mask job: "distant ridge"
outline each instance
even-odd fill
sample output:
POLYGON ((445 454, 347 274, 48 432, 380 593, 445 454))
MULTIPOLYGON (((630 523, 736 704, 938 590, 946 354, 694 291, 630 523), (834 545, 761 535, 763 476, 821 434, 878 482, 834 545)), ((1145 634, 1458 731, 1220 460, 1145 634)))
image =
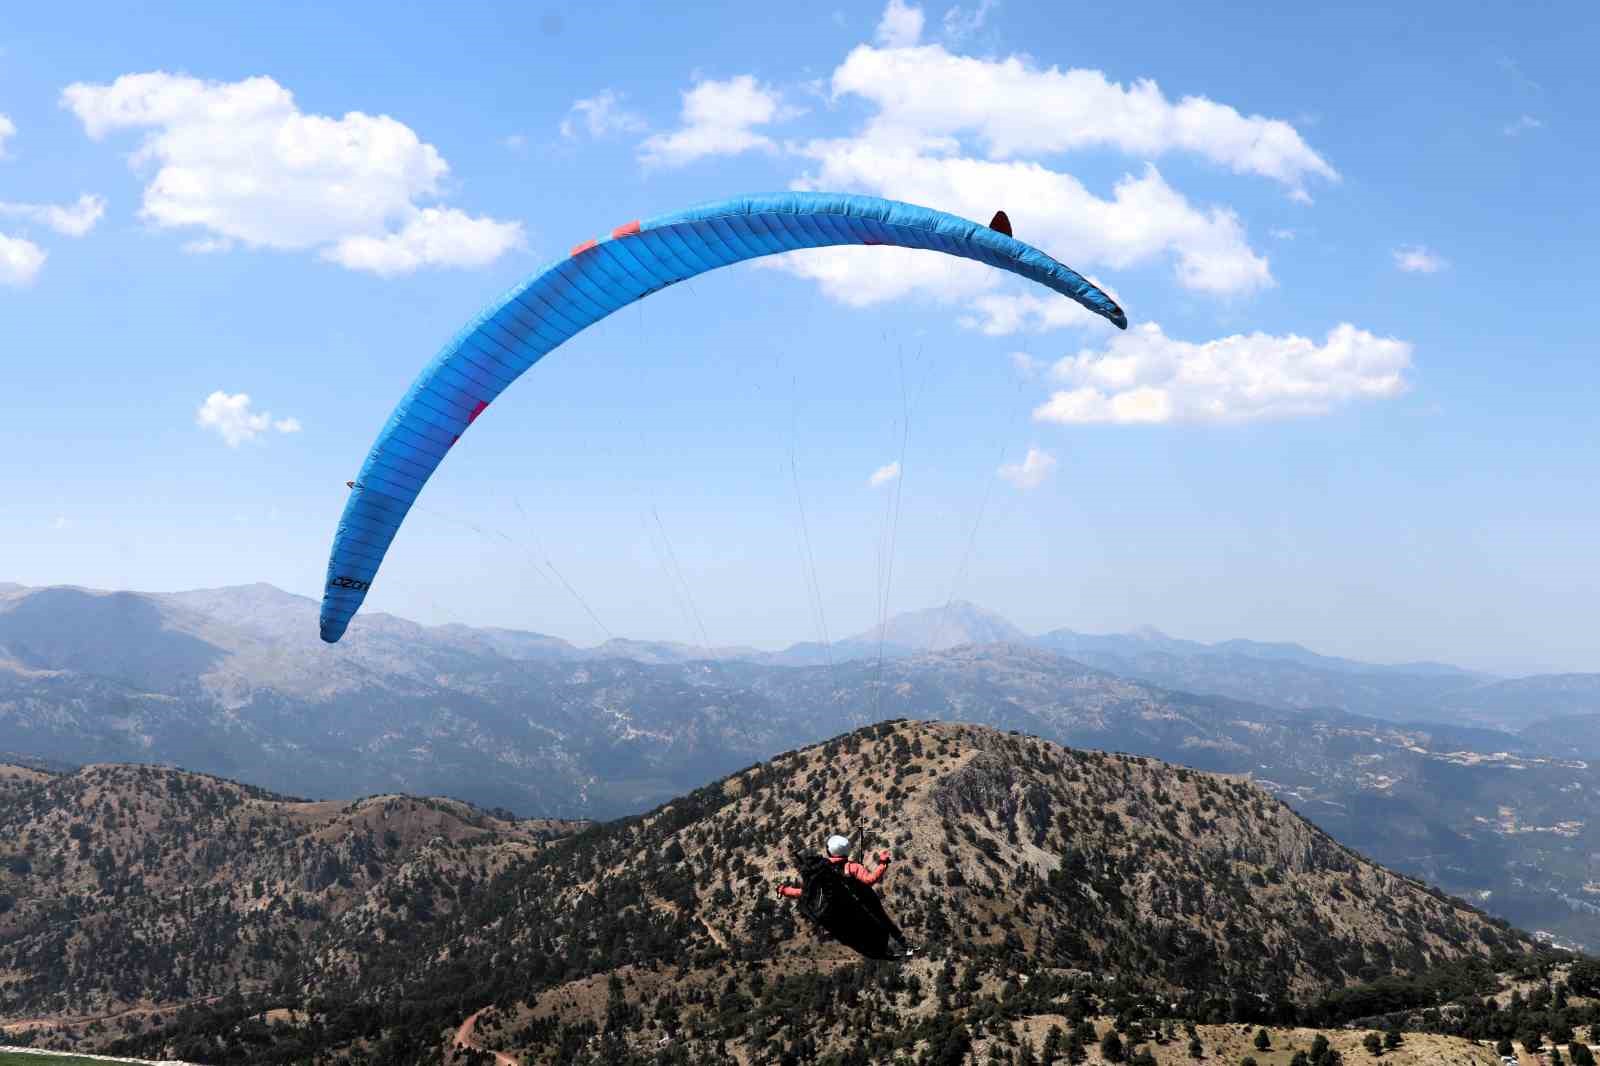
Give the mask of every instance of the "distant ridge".
MULTIPOLYGON (((1030 644, 1069 654, 1098 653, 1125 655, 1154 651, 1192 657, 1229 656, 1295 664, 1326 671, 1434 676, 1485 682, 1500 680, 1492 675, 1436 661, 1385 665, 1320 654, 1294 642, 1266 642, 1237 638, 1209 644, 1170 636, 1154 626, 1141 626, 1122 634, 1086 634, 1063 627, 1032 636, 998 613, 962 599, 948 604, 896 613, 881 628, 876 625, 826 646, 817 641, 801 641, 775 652, 742 645, 702 645, 677 641, 614 637, 598 645, 584 646, 534 631, 505 627, 477 627, 454 622, 430 627, 381 612, 372 615, 379 631, 397 626, 467 646, 493 648, 513 658, 627 658, 642 662, 680 662, 703 659, 802 664, 878 656, 881 642, 884 654, 896 657, 972 644, 1003 643, 1030 644)), ((262 583, 164 593, 144 593, 61 586, 32 587, 0 581, 0 595, 51 593, 68 590, 90 597, 133 595, 179 606, 233 626, 267 632, 281 638, 295 637, 309 610, 314 618, 318 601, 262 583)))

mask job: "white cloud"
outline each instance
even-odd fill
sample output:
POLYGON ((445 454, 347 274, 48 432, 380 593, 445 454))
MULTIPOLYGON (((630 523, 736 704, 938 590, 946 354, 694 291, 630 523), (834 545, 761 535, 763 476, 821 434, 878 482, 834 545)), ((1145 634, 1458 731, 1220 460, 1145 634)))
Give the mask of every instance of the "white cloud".
MULTIPOLYGON (((105 203, 101 197, 85 194, 73 205, 61 205, 0 202, 0 217, 15 218, 45 226, 65 235, 76 237, 85 235, 103 215, 105 203)), ((0 286, 22 287, 32 283, 44 266, 49 254, 33 240, 0 232, 0 286)), ((7 141, 16 134, 16 126, 6 114, 0 114, 0 159, 6 156, 7 141)))
POLYGON ((640 158, 647 166, 680 166, 708 156, 739 154, 754 149, 771 149, 775 147, 770 138, 754 131, 755 127, 790 117, 795 113, 783 107, 780 94, 758 83, 751 75, 740 75, 725 81, 702 80, 684 93, 681 115, 682 126, 673 132, 650 136, 640 145, 640 158))
POLYGON ((472 217, 454 208, 425 208, 414 214, 399 231, 377 236, 355 236, 346 238, 321 253, 324 258, 352 269, 364 270, 383 276, 392 276, 411 272, 423 266, 475 267, 487 264, 523 242, 520 223, 499 221, 486 217, 472 217))
POLYGON ((32 282, 42 267, 48 254, 37 245, 26 239, 8 236, 0 232, 0 285, 23 286, 32 282))
POLYGON ((464 232, 459 211, 426 205, 440 199, 449 167, 437 150, 404 124, 387 116, 350 112, 339 118, 301 112, 289 91, 267 76, 224 84, 161 72, 122 75, 109 85, 78 83, 65 88, 61 98, 94 140, 125 128, 147 130, 131 161, 136 170, 154 170, 144 190, 142 217, 158 227, 199 227, 210 239, 280 250, 322 249, 330 260, 390 274, 402 260, 410 267, 475 265, 510 247, 503 233, 520 230, 519 224, 474 220, 481 245, 471 254, 463 253, 458 239, 419 239, 447 228, 459 239, 464 232), (394 237, 407 253, 364 254, 350 251, 350 242, 366 253, 368 241, 387 246, 394 237))
POLYGON ((59 531, 68 529, 72 524, 70 520, 62 515, 57 515, 51 524, 51 528, 59 531))
MULTIPOLYGON (((1097 265, 1120 269, 1169 258, 1180 286, 1225 297, 1246 294, 1273 285, 1268 259, 1252 250, 1237 215, 1224 208, 1198 209, 1168 184, 1153 165, 1116 183, 1111 200, 1097 197, 1073 177, 1030 162, 985 160, 925 153, 852 139, 811 142, 800 149, 818 165, 796 185, 802 188, 855 189, 936 207, 969 218, 987 218, 997 206, 1026 204, 1030 212, 1013 214, 1019 238, 1052 250, 1080 271, 1097 265)), ((772 266, 818 281, 830 296, 852 306, 864 306, 922 291, 947 299, 968 300, 993 292, 1003 279, 991 268, 961 259, 911 250, 843 247, 795 252, 772 261, 772 266)), ((1036 329, 1081 320, 1076 310, 1052 308, 1040 322, 1037 299, 1011 299, 980 305, 971 321, 996 334, 1030 321, 1036 329)))
POLYGON ((899 461, 894 461, 875 470, 869 478, 869 486, 875 488, 893 481, 899 477, 901 472, 901 465, 899 461))
POLYGON ((1051 368, 1053 377, 1066 386, 1033 412, 1035 420, 1063 423, 1113 423, 1228 422, 1325 414, 1350 401, 1397 396, 1406 389, 1405 372, 1411 365, 1411 344, 1392 338, 1383 338, 1345 323, 1333 328, 1322 345, 1301 336, 1235 335, 1200 344, 1171 339, 1153 322, 1114 337, 1104 349, 1066 357, 1051 368))
POLYGON ((270 431, 286 434, 302 431, 301 423, 295 418, 274 419, 270 413, 253 411, 251 397, 246 393, 231 394, 218 390, 210 394, 196 411, 196 424, 203 428, 216 432, 229 447, 237 447, 243 443, 254 440, 270 431))
POLYGON ((997 0, 979 0, 971 11, 958 6, 953 6, 947 9, 943 17, 943 28, 947 38, 958 41, 981 30, 985 24, 988 16, 997 5, 997 0))
POLYGON ((1277 227, 1269 230, 1269 235, 1275 239, 1287 241, 1294 240, 1297 235, 1297 230, 1290 228, 1277 227))
POLYGON ((1438 272, 1448 266, 1448 262, 1437 254, 1419 244, 1396 249, 1392 253, 1393 259, 1397 268, 1404 272, 1433 274, 1438 272))
POLYGON ((576 101, 560 125, 560 132, 563 137, 574 140, 582 131, 595 138, 603 138, 611 135, 642 132, 647 126, 642 117, 626 109, 622 103, 624 94, 608 88, 593 96, 576 101))
POLYGON ((1003 464, 997 470, 998 475, 1018 488, 1025 491, 1037 488, 1049 475, 1057 465, 1057 461, 1052 455, 1038 448, 1030 448, 1021 463, 1003 464))
POLYGON ((1502 133, 1507 136, 1517 136, 1524 132, 1541 128, 1545 124, 1534 116, 1523 114, 1516 120, 1503 126, 1502 133))
POLYGON ((36 204, 0 202, 0 216, 17 217, 44 225, 62 234, 73 237, 82 237, 90 231, 104 215, 106 203, 103 197, 83 193, 73 205, 36 204))
POLYGON ((1125 86, 1092 69, 1037 68, 1026 58, 985 59, 954 54, 939 45, 910 46, 903 44, 880 48, 864 45, 853 50, 832 76, 834 96, 859 96, 878 108, 864 136, 875 143, 927 145, 965 136, 975 140, 989 159, 1007 159, 1106 146, 1146 160, 1171 152, 1190 152, 1241 174, 1253 174, 1280 182, 1302 197, 1307 179, 1338 180, 1337 171, 1285 120, 1242 114, 1234 107, 1195 95, 1171 102, 1153 80, 1143 79, 1125 86))
POLYGON ((528 146, 528 138, 522 134, 510 134, 501 139, 502 146, 519 154, 524 154, 528 146))
POLYGON ((876 29, 876 40, 885 47, 898 48, 915 46, 920 39, 924 24, 924 13, 920 7, 908 4, 901 0, 889 0, 876 29))
MULTIPOLYGON (((833 98, 858 97, 874 109, 863 125, 848 136, 791 143, 787 149, 810 162, 794 189, 854 191, 920 203, 976 220, 988 219, 997 208, 1009 208, 1018 238, 1045 249, 1080 271, 1133 269, 1168 262, 1181 288, 1225 298, 1241 297, 1275 285, 1268 258, 1253 247, 1240 217, 1226 205, 1191 203, 1148 159, 1172 151, 1196 154, 1236 171, 1271 178, 1299 196, 1312 179, 1336 181, 1339 175, 1286 120, 1243 114, 1231 106, 1193 95, 1173 102, 1150 80, 1117 84, 1097 70, 1040 68, 1023 56, 988 60, 956 54, 939 45, 920 45, 922 9, 894 0, 884 10, 877 45, 855 47, 831 75, 833 98), (1041 158, 1088 148, 1113 148, 1147 160, 1103 194, 1041 158)), ((1070 300, 1051 298, 979 263, 902 249, 840 247, 796 252, 761 264, 814 280, 834 299, 856 307, 915 296, 966 304, 963 325, 994 335, 1088 324, 1095 319, 1070 300)), ((950 25, 977 24, 990 9, 979 0, 975 9, 952 8, 950 25)))

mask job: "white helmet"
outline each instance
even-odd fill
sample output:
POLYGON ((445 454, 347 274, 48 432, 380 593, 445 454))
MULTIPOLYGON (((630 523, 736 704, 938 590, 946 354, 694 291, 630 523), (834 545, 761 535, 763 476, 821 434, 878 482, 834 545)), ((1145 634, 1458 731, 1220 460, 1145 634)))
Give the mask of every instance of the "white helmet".
POLYGON ((831 835, 826 842, 826 850, 830 857, 841 858, 849 854, 851 844, 850 840, 842 835, 831 835))

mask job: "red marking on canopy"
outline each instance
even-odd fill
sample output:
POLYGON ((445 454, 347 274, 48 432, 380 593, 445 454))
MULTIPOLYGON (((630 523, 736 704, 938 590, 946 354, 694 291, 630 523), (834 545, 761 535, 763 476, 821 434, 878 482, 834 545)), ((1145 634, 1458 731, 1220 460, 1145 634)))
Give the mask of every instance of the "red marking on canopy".
POLYGON ((590 239, 573 247, 570 254, 575 257, 583 252, 593 248, 597 246, 598 241, 594 239, 590 239))
POLYGON ((875 246, 883 244, 883 242, 875 239, 864 238, 862 242, 864 245, 875 246))
POLYGON ((641 229, 640 220, 634 220, 615 228, 611 234, 612 238, 617 239, 638 234, 641 229))
POLYGON ((469 426, 473 423, 480 414, 485 410, 488 405, 488 401, 479 400, 469 414, 468 421, 469 426))

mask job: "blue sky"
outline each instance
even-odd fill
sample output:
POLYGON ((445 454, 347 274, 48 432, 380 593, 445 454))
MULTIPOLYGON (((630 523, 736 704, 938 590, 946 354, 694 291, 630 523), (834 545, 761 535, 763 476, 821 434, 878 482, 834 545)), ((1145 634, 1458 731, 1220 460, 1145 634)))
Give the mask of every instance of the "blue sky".
POLYGON ((1594 5, 1550 4, 1508 20, 1488 4, 1239 11, 1236 5, 1117 5, 1077 19, 1048 4, 908 5, 696 5, 667 17, 649 5, 477 5, 469 19, 436 5, 301 6, 13 11, 0 31, 0 236, 0 580, 163 590, 263 581, 317 596, 345 488, 394 402, 434 351, 486 302, 576 243, 626 221, 744 192, 817 187, 908 199, 982 220, 1003 206, 1022 237, 1111 288, 1130 314, 1125 335, 1006 279, 928 254, 857 248, 733 268, 653 296, 572 340, 518 382, 452 451, 392 550, 367 609, 603 639, 547 561, 616 635, 773 645, 819 636, 797 510, 805 506, 825 627, 835 637, 869 628, 877 618, 886 504, 899 491, 890 609, 972 598, 1030 629, 1124 630, 1143 623, 1198 640, 1250 635, 1381 661, 1435 658, 1501 670, 1600 670, 1594 290, 1600 273, 1594 5), (870 481, 901 456, 903 393, 911 409, 900 477, 870 481), (676 595, 663 530, 694 608, 676 595))

